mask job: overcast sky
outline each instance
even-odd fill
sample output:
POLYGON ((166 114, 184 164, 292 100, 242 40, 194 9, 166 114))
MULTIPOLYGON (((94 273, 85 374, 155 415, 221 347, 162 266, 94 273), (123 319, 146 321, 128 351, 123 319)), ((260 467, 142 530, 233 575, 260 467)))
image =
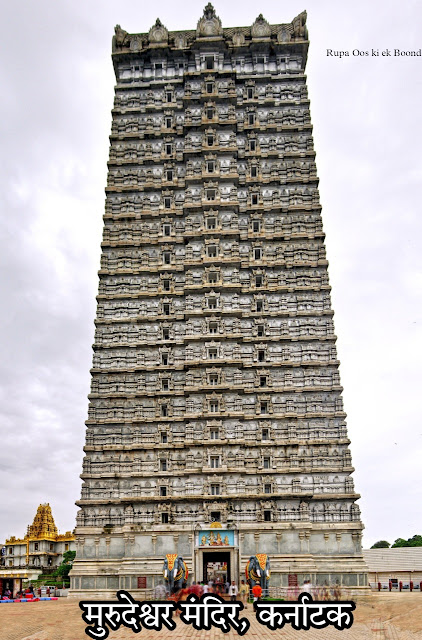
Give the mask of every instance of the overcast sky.
MULTIPOLYGON (((129 32, 147 32, 158 16, 169 30, 194 29, 206 2, 125 0, 48 0, 3 2, 0 82, 2 87, 0 168, 1 234, 1 357, 0 542, 11 535, 23 536, 40 502, 50 502, 59 531, 74 529, 87 413, 104 198, 114 78, 111 60, 111 40, 116 22, 129 32)), ((361 493, 365 548, 379 540, 422 534, 421 497, 422 446, 420 357, 422 321, 421 302, 421 109, 422 57, 381 56, 382 50, 418 50, 421 46, 422 4, 416 0, 365 1, 293 0, 283 3, 273 0, 218 0, 213 4, 225 27, 251 25, 260 11, 270 23, 288 22, 306 8, 311 42, 307 70, 321 196, 342 379, 357 491, 361 493), (350 57, 327 56, 327 49, 350 52, 350 57), (355 49, 369 52, 369 56, 352 56, 355 49), (380 57, 372 56, 372 49, 379 49, 380 57)))

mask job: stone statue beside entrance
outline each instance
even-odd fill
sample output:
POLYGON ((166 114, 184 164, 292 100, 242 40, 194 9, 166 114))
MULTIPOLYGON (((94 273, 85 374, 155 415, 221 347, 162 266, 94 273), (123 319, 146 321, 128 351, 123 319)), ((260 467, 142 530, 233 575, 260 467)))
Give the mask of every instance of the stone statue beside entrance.
POLYGON ((166 586, 170 594, 174 593, 186 585, 189 572, 187 566, 182 557, 176 554, 167 554, 164 561, 163 569, 163 573, 166 586))
POLYGON ((271 571, 270 570, 270 561, 267 554, 256 554, 255 556, 251 556, 246 565, 245 571, 246 579, 251 589, 257 584, 261 586, 264 595, 268 595, 268 590, 271 571))

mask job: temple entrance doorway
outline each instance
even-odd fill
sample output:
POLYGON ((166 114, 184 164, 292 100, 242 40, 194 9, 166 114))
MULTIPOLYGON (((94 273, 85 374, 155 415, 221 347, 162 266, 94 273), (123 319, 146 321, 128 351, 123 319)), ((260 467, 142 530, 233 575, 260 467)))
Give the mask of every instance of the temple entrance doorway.
POLYGON ((230 552, 212 551, 203 553, 203 576, 204 582, 209 582, 211 581, 222 588, 224 594, 224 589, 226 582, 231 582, 230 563, 230 552))

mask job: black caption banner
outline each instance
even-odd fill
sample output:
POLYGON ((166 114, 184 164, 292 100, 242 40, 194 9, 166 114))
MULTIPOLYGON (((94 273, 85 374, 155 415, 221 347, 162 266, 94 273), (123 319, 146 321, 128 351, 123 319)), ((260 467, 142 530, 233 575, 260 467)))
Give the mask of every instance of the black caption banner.
MULTIPOLYGON (((200 597, 191 593, 185 601, 177 603, 170 601, 135 601, 127 591, 121 590, 117 592, 117 601, 81 601, 79 605, 83 612, 81 617, 88 626, 84 632, 95 640, 107 639, 110 630, 115 631, 123 625, 137 633, 144 628, 160 631, 164 627, 171 631, 177 628, 172 613, 180 609, 180 619, 184 624, 191 625, 197 630, 209 630, 215 626, 226 634, 232 628, 240 635, 244 635, 251 625, 247 618, 238 618, 244 607, 241 602, 228 602, 216 594, 204 594, 200 597)), ((351 601, 314 601, 309 593, 301 593, 296 601, 256 601, 254 607, 257 621, 271 630, 280 629, 286 624, 291 624, 293 629, 298 630, 320 629, 331 625, 340 630, 352 627, 355 603, 351 601)))

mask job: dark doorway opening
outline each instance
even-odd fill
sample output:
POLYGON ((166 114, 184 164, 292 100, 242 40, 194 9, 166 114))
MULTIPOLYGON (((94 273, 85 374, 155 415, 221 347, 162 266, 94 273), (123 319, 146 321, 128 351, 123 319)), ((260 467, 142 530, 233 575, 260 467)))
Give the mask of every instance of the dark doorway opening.
POLYGON ((226 582, 231 582, 230 552, 203 552, 203 576, 204 582, 208 582, 213 581, 218 586, 224 587, 226 582))

